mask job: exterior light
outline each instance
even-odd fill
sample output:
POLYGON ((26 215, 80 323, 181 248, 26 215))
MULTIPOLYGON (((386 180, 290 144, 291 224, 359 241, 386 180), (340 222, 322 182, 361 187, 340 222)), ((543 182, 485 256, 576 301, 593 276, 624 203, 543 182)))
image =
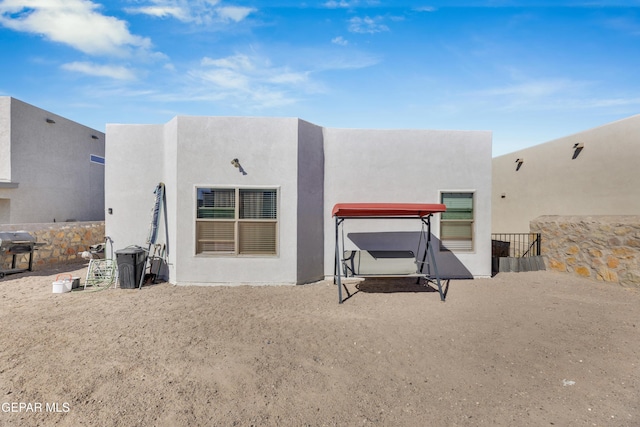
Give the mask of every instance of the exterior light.
POLYGON ((520 158, 516 159, 516 161, 517 166, 516 167, 516 171, 518 171, 521 167, 524 161, 524 158, 520 158))
POLYGON ((54 124, 55 122, 54 120, 50 118, 46 118, 46 122, 50 124, 54 124))
POLYGON ((574 153, 573 154, 572 159, 576 159, 584 148, 584 143, 575 143, 573 146, 574 153))
POLYGON ((234 158, 231 162, 231 163, 236 169, 237 167, 242 174, 243 175, 247 175, 246 171, 243 168, 240 164, 238 159, 236 158, 234 158))

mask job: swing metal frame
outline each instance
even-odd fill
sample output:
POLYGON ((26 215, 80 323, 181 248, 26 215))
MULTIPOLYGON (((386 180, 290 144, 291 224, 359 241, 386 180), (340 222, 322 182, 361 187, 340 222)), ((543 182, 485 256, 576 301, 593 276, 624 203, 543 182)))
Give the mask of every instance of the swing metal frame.
POLYGON ((445 301, 445 295, 442 288, 441 280, 437 267, 431 236, 431 219, 434 214, 445 212, 447 207, 443 204, 390 203, 339 203, 333 207, 332 215, 335 219, 335 248, 334 281, 338 288, 338 297, 340 305, 344 301, 342 292, 344 288, 348 296, 352 296, 342 280, 342 276, 346 277, 348 268, 342 255, 344 251, 344 239, 340 245, 340 230, 344 231, 344 220, 350 219, 418 219, 423 223, 418 244, 418 251, 423 237, 425 240, 425 247, 420 258, 417 250, 415 254, 415 261, 418 266, 415 273, 409 274, 377 274, 373 275, 357 274, 353 271, 353 277, 412 277, 423 278, 427 281, 433 281, 437 286, 441 301, 445 301), (425 265, 429 267, 425 272, 425 265))

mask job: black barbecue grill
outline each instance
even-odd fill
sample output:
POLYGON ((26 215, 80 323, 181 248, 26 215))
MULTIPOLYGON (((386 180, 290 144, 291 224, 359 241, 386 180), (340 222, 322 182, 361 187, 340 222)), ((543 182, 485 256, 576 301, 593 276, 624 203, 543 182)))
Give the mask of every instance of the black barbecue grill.
POLYGON ((36 243, 36 239, 27 232, 25 231, 19 231, 15 232, 0 232, 0 257, 4 258, 5 255, 12 255, 11 265, 11 269, 5 270, 0 264, 0 278, 4 277, 7 274, 18 273, 26 271, 32 271, 33 259, 33 253, 40 244, 36 243), (17 259, 18 255, 26 254, 27 252, 29 256, 28 268, 16 269, 17 259))

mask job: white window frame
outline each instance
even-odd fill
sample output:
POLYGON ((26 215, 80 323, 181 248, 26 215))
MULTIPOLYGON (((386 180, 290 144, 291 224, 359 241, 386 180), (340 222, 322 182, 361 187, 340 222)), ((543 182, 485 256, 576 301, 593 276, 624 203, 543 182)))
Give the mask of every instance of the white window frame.
POLYGON ((476 194, 477 194, 476 190, 440 190, 439 197, 440 203, 444 203, 443 196, 446 194, 471 194, 472 206, 472 219, 445 219, 446 214, 441 214, 439 227, 439 250, 442 252, 467 253, 471 253, 475 252, 475 248, 476 240, 475 236, 476 220, 477 201, 476 194), (463 249, 454 247, 447 247, 442 231, 443 224, 452 223, 456 222, 461 223, 470 223, 471 233, 470 244, 470 248, 463 249))
POLYGON ((196 185, 194 188, 194 200, 192 204, 194 208, 194 254, 199 257, 201 256, 210 257, 279 257, 279 251, 280 206, 280 188, 277 186, 236 186, 208 185, 196 185), (198 192, 200 189, 223 190, 234 190, 234 214, 233 218, 198 218, 198 192), (240 253, 240 232, 241 224, 246 224, 249 223, 274 223, 274 244, 275 248, 273 253, 240 253), (248 219, 240 218, 240 192, 249 190, 275 191, 276 204, 275 211, 275 219, 248 219), (199 245, 201 242, 199 238, 198 224, 204 222, 224 222, 233 223, 233 250, 225 251, 214 251, 200 250, 199 245))

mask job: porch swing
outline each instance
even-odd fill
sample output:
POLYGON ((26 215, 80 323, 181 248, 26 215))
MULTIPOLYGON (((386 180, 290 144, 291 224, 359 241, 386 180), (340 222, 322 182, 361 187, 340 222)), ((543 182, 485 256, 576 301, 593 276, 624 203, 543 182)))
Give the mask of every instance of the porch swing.
POLYGON ((436 282, 441 301, 445 301, 445 295, 442 289, 441 279, 438 273, 431 237, 431 217, 436 213, 446 212, 446 206, 442 204, 394 203, 340 203, 335 205, 332 211, 332 215, 335 219, 335 248, 334 281, 338 288, 339 303, 343 302, 343 286, 348 296, 352 296, 340 277, 370 277, 385 278, 416 277, 419 281, 422 277, 426 281, 436 282), (354 219, 419 219, 422 225, 418 245, 416 252, 405 250, 399 251, 345 250, 344 239, 344 221, 349 218, 354 219), (424 252, 418 254, 423 238, 424 240, 424 252), (343 233, 342 246, 340 242, 340 229, 343 233))

